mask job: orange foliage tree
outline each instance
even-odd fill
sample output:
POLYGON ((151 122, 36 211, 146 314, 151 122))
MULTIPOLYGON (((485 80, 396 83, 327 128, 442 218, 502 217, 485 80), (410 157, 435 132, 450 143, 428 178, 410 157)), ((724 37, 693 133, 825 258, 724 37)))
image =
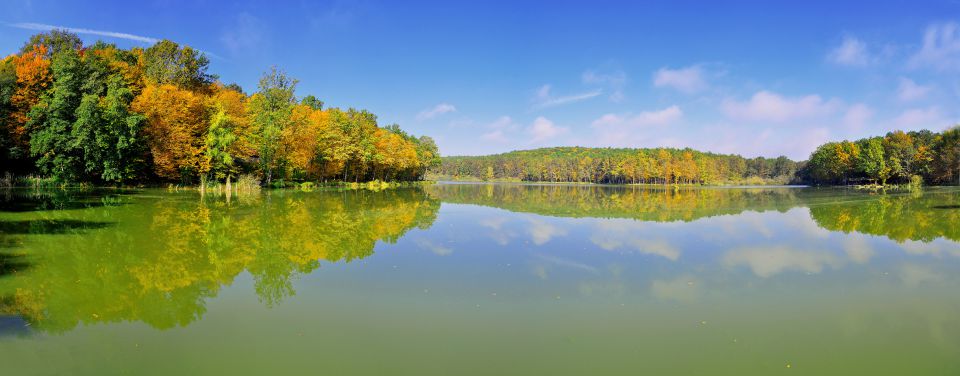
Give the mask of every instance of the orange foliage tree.
POLYGON ((147 143, 154 162, 154 171, 159 177, 170 180, 188 179, 194 175, 206 173, 210 166, 202 156, 205 143, 204 137, 207 125, 207 108, 204 96, 167 84, 156 86, 151 84, 145 87, 143 91, 133 102, 132 109, 145 115, 148 123, 146 127, 147 143))
POLYGON ((40 101, 40 96, 52 85, 51 62, 46 56, 48 51, 46 46, 39 43, 23 54, 12 56, 17 79, 17 86, 11 98, 12 112, 7 126, 14 146, 22 148, 21 150, 29 150, 28 130, 26 126, 31 108, 40 101))

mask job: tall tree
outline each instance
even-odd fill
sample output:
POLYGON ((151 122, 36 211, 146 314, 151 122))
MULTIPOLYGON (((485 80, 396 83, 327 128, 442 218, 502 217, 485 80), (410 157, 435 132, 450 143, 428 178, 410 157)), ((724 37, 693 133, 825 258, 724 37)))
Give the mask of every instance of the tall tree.
POLYGON ((205 135, 208 126, 207 107, 203 96, 188 90, 181 89, 169 84, 159 85, 150 84, 143 91, 132 103, 133 110, 144 115, 147 120, 145 131, 155 174, 163 179, 187 182, 207 171, 203 150, 206 144, 205 135))
POLYGON ((960 127, 954 127, 942 133, 936 140, 933 148, 937 156, 937 160, 935 164, 934 180, 941 183, 950 184, 960 184, 960 127))
POLYGON ((856 160, 856 169, 871 179, 877 180, 885 184, 891 170, 887 167, 882 138, 878 137, 868 138, 857 143, 860 150, 859 156, 856 160))
POLYGON ((325 103, 312 95, 307 95, 301 99, 301 104, 309 107, 315 110, 322 110, 325 103))
POLYGON ((136 178, 138 173, 144 169, 146 149, 142 131, 146 123, 146 119, 143 115, 131 112, 129 108, 134 97, 130 89, 124 85, 122 77, 116 75, 111 78, 106 96, 102 98, 94 94, 85 94, 77 111, 77 119, 72 130, 74 147, 80 151, 84 162, 84 171, 87 175, 105 182, 118 183, 126 183, 136 178))
POLYGON ((48 32, 36 34, 30 37, 28 41, 21 47, 21 53, 26 53, 38 46, 43 46, 45 53, 48 58, 58 54, 64 51, 79 51, 82 47, 82 41, 77 34, 61 29, 54 29, 48 32))
POLYGON ((31 154, 37 158, 36 163, 41 172, 64 181, 77 181, 82 175, 83 169, 81 156, 71 138, 73 125, 76 121, 76 111, 81 102, 84 76, 82 63, 76 51, 68 50, 55 55, 52 64, 52 71, 54 79, 51 89, 29 113, 28 127, 32 130, 30 141, 31 154))
POLYGON ((35 45, 29 50, 12 58, 16 77, 16 88, 10 98, 10 116, 6 121, 6 127, 11 137, 11 148, 9 152, 13 158, 24 158, 29 152, 30 144, 28 123, 30 119, 30 113, 34 106, 40 102, 41 98, 51 87, 53 80, 51 68, 51 61, 47 56, 48 48, 44 45, 35 45))
POLYGON ((16 78, 15 67, 13 61, 13 56, 0 60, 0 166, 0 170, 7 171, 14 169, 13 165, 16 158, 10 151, 13 146, 13 127, 12 115, 14 111, 12 104, 12 97, 16 89, 16 78))
POLYGON ((256 142, 261 169, 267 185, 271 184, 276 171, 283 171, 286 156, 281 154, 281 139, 285 129, 290 126, 293 108, 296 102, 295 93, 297 81, 288 77, 284 72, 272 67, 270 71, 265 73, 261 78, 258 85, 259 91, 250 98, 249 110, 256 135, 256 142))
POLYGON ((215 80, 216 76, 207 73, 209 59, 198 51, 188 46, 180 47, 177 43, 167 40, 162 40, 145 50, 143 57, 144 73, 147 79, 156 84, 171 84, 183 89, 196 90, 202 90, 215 80))

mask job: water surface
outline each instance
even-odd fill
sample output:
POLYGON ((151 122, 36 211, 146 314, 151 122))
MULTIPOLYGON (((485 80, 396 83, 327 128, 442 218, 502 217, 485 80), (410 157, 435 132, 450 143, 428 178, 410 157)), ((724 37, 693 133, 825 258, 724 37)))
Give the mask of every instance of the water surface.
POLYGON ((331 192, 272 192, 230 200, 162 190, 116 191, 0 191, 0 375, 69 374, 287 374, 291 373, 449 375, 529 374, 826 375, 939 375, 960 373, 960 190, 941 187, 913 193, 871 194, 847 190, 807 188, 665 189, 590 186, 441 184, 423 189, 331 192))

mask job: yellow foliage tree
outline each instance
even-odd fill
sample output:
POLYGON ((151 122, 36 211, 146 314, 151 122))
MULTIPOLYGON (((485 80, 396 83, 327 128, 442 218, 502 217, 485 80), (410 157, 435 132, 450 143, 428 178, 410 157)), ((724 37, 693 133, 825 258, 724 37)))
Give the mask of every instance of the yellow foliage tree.
POLYGON ((205 174, 209 169, 209 164, 202 155, 205 143, 204 137, 207 126, 208 112, 204 97, 188 90, 180 89, 170 84, 158 85, 149 84, 133 102, 132 109, 147 116, 148 123, 145 131, 149 148, 153 159, 155 172, 159 177, 170 180, 187 179, 198 174, 205 174))

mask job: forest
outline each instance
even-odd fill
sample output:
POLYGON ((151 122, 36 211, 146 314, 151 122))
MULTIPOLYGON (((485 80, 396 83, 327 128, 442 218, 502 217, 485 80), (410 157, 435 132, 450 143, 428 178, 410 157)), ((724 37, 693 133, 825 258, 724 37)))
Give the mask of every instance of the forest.
POLYGON ((952 128, 939 134, 926 130, 906 132, 894 130, 883 137, 873 137, 852 141, 830 142, 818 147, 807 161, 797 162, 782 156, 777 158, 745 158, 740 156, 709 153, 688 149, 655 148, 651 149, 563 147, 537 149, 484 156, 459 156, 443 157, 440 165, 434 170, 435 178, 461 180, 599 183, 610 184, 693 184, 710 185, 733 184, 798 184, 827 185, 908 183, 937 185, 957 184, 960 177, 960 128, 952 128))
POLYGON ((938 134, 927 130, 906 132, 900 131, 889 132, 884 137, 872 137, 852 141, 830 142, 819 146, 811 155, 808 162, 800 172, 800 180, 811 184, 826 185, 836 185, 866 182, 885 184, 892 182, 896 183, 919 182, 934 185, 957 184, 960 177, 960 129, 955 127, 938 134))
POLYGON ((440 162, 436 144, 429 136, 416 137, 401 130, 398 125, 378 126, 377 116, 366 110, 327 108, 315 95, 296 96, 297 81, 275 67, 263 74, 255 93, 247 95, 239 85, 222 83, 217 76, 208 72, 209 59, 197 50, 165 39, 147 48, 122 49, 100 41, 86 47, 77 35, 66 31, 57 30, 32 36, 18 52, 0 60, 0 170, 7 185, 16 176, 38 176, 60 184, 85 183, 98 185, 193 184, 234 179, 241 175, 250 176, 268 186, 291 181, 404 181, 421 180, 428 168, 440 162))
POLYGON ((454 179, 513 180, 540 182, 566 182, 620 184, 786 184, 794 182, 797 173, 803 165, 785 157, 748 159, 737 155, 726 155, 702 152, 690 149, 657 148, 653 149, 556 147, 512 152, 488 156, 444 157, 435 172, 442 177, 454 179))

